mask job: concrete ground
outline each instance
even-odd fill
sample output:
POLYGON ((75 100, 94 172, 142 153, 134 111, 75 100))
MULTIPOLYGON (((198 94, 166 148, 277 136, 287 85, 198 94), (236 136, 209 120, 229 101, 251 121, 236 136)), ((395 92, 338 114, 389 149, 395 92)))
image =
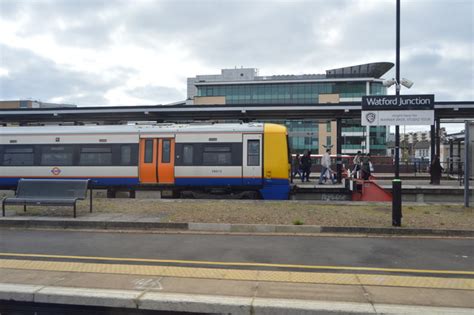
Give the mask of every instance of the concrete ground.
MULTIPOLYGON (((180 311, 226 314, 288 314, 381 314, 474 314, 474 272, 470 271, 454 274, 445 273, 420 275, 406 273, 341 271, 337 272, 303 272, 296 270, 259 270, 211 267, 200 268, 185 266, 138 264, 131 261, 95 261, 78 258, 72 262, 65 257, 49 260, 26 257, 1 257, 0 262, 0 300, 11 300, 27 302, 118 307, 134 309, 180 311)), ((153 226, 163 222, 163 217, 146 214, 131 216, 125 213, 94 213, 90 216, 86 210, 75 222, 99 222, 135 223, 153 226)), ((52 227, 54 221, 61 222, 73 219, 55 216, 13 217, 16 211, 9 211, 6 219, 0 219, 1 223, 18 219, 25 222, 45 222, 52 227)), ((321 233, 321 227, 288 225, 281 227, 285 233, 321 233)), ((265 225, 235 226, 245 232, 257 232, 272 233, 276 231, 265 225)), ((220 232, 232 232, 232 225, 223 223, 202 227, 220 232)), ((352 202, 341 202, 341 208, 347 207, 352 202)), ((449 180, 447 186, 457 182, 449 180)), ((59 224, 57 228, 68 228, 59 224)))
POLYGON ((135 265, 112 265, 84 263, 55 263, 27 261, 0 260, 0 299, 42 303, 53 303, 177 311, 187 311, 226 314, 283 314, 354 313, 373 314, 377 313, 392 314, 472 314, 474 307, 474 280, 432 277, 425 278, 373 275, 370 280, 364 275, 286 272, 280 271, 266 271, 225 270, 194 268, 166 267, 145 268, 135 265))

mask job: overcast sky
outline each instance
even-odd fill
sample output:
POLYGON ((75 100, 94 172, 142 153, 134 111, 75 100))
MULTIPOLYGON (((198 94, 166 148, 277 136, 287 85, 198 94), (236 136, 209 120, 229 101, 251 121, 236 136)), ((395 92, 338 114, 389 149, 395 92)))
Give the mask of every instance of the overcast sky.
MULTIPOLYGON (((186 99, 186 78, 201 74, 218 74, 222 68, 247 67, 259 68, 260 75, 324 73, 327 69, 379 61, 395 62, 395 0, 311 0, 307 1, 187 0, 160 1, 154 0, 0 0, 0 100, 31 99, 49 102, 71 103, 83 106, 110 105, 164 104, 186 99)), ((401 74, 416 83, 410 91, 404 90, 405 94, 430 93, 439 101, 460 100, 474 101, 474 0, 402 0, 401 19, 401 74)), ((384 76, 388 78, 395 76, 393 70, 384 76)))

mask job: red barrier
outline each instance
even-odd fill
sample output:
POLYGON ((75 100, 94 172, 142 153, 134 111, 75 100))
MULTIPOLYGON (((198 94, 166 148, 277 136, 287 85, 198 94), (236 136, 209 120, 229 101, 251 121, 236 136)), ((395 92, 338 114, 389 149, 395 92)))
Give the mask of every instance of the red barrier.
POLYGON ((352 201, 380 201, 385 202, 392 201, 392 194, 381 187, 373 181, 369 180, 353 180, 353 184, 352 201))

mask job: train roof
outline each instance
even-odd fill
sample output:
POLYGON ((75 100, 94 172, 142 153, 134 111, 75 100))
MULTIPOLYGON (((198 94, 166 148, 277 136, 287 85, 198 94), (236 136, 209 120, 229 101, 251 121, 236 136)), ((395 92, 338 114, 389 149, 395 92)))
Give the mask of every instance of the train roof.
POLYGON ((194 132, 200 133, 205 132, 262 132, 264 127, 264 123, 220 123, 218 124, 169 124, 147 125, 105 125, 83 126, 33 126, 11 127, 0 127, 0 135, 23 134, 54 134, 58 133, 63 134, 92 134, 96 133, 103 134, 132 134, 139 133, 143 134, 160 132, 167 133, 194 132))

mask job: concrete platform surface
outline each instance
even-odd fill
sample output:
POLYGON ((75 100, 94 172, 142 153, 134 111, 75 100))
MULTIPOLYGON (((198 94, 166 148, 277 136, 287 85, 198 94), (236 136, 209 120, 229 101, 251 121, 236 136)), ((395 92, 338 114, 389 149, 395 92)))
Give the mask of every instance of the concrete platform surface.
MULTIPOLYGON (((147 274, 134 274, 134 267, 130 265, 127 273, 110 273, 106 270, 92 272, 71 271, 46 270, 38 266, 34 269, 22 269, 19 263, 18 268, 0 268, 0 300, 10 300, 26 302, 51 303, 131 308, 135 309, 234 314, 316 314, 320 313, 387 314, 472 314, 474 307, 474 287, 470 281, 468 286, 460 289, 427 287, 421 287, 415 282, 413 287, 405 287, 403 280, 396 286, 386 286, 382 284, 365 284, 361 283, 345 284, 336 284, 327 276, 321 278, 328 283, 308 283, 292 281, 280 281, 249 279, 245 280, 211 279, 188 270, 187 276, 162 276, 151 272, 147 274)), ((107 265, 109 271, 114 271, 113 267, 107 265)), ((455 279, 445 279, 455 283, 455 279)), ((241 269, 239 273, 246 274, 241 269)))

